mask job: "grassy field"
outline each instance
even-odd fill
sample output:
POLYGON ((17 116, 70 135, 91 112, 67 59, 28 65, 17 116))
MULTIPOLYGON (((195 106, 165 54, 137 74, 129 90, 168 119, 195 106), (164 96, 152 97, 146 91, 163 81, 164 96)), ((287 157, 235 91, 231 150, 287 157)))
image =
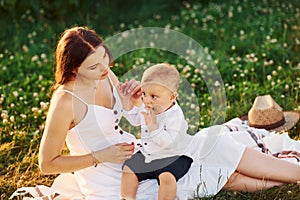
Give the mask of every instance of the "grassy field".
MULTIPOLYGON (((43 131, 44 123, 51 95, 50 88, 53 81, 53 54, 58 36, 64 29, 76 25, 85 25, 95 29, 103 38, 108 38, 116 34, 133 28, 146 27, 154 27, 167 28, 178 31, 197 41, 210 56, 220 72, 225 87, 226 101, 226 120, 246 113, 257 95, 269 94, 286 110, 300 110, 299 98, 300 78, 300 3, 296 1, 265 0, 201 1, 197 3, 193 1, 146 1, 142 0, 138 3, 132 0, 125 3, 121 1, 84 2, 74 0, 65 2, 42 3, 38 1, 21 1, 17 3, 13 1, 2 1, 0 6, 1 16, 0 23, 1 29, 0 38, 0 102, 0 199, 7 199, 16 188, 24 186, 34 186, 38 184, 50 185, 56 176, 46 176, 40 173, 37 167, 39 142, 43 131)), ((197 100, 196 104, 187 101, 184 106, 192 109, 199 108, 199 119, 191 124, 192 128, 199 129, 209 126, 211 122, 211 96, 197 68, 185 60, 170 52, 153 48, 154 49, 140 49, 123 55, 115 60, 115 67, 111 69, 119 76, 134 68, 148 63, 167 62, 177 65, 181 74, 192 86, 196 94, 197 100)), ((222 191, 218 195, 204 199, 300 199, 300 186, 291 184, 255 193, 246 193, 222 191)), ((300 126, 296 125, 290 132, 290 136, 295 139, 299 138, 300 126)), ((191 53, 190 49, 183 49, 184 52, 191 53)))

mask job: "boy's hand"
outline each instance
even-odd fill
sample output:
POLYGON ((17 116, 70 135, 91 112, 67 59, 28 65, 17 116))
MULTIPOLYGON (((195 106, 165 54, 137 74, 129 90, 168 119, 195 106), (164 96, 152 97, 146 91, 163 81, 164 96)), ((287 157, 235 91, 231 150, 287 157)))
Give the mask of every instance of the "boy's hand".
POLYGON ((158 125, 156 116, 152 108, 151 108, 146 111, 148 112, 141 112, 141 113, 144 117, 145 118, 145 122, 150 132, 154 131, 154 130, 158 129, 158 125))

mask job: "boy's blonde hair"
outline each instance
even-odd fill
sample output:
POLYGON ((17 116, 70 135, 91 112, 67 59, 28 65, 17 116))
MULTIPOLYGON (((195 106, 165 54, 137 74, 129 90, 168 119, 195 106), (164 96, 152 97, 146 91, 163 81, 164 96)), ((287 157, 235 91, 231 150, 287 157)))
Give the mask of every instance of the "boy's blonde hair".
POLYGON ((162 64, 157 64, 150 67, 144 71, 141 82, 141 86, 148 84, 157 84, 163 86, 167 88, 172 92, 177 92, 179 85, 180 79, 180 75, 176 68, 166 63, 160 63, 162 64))

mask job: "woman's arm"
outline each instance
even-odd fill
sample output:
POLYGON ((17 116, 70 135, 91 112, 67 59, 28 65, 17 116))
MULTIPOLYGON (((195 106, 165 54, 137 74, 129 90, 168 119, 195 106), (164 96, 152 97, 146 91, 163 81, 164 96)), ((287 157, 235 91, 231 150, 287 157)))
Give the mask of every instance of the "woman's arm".
POLYGON ((91 155, 73 156, 62 156, 62 150, 64 146, 67 133, 70 125, 73 120, 72 102, 72 98, 69 94, 63 93, 58 93, 53 96, 48 113, 44 132, 42 138, 39 151, 39 165, 42 172, 47 173, 59 173, 70 172, 88 167, 93 164, 93 159, 91 155))
POLYGON ((97 163, 103 162, 120 163, 125 161, 126 159, 132 155, 134 149, 134 145, 130 144, 122 143, 110 146, 104 149, 99 150, 94 152, 93 155, 90 153, 83 155, 78 156, 62 155, 62 150, 64 146, 67 132, 68 132, 70 125, 73 120, 72 96, 64 93, 55 94, 51 102, 47 117, 45 129, 43 135, 40 146, 39 153, 39 166, 42 172, 48 174, 53 174, 71 172, 85 168, 93 166, 96 160, 97 163))

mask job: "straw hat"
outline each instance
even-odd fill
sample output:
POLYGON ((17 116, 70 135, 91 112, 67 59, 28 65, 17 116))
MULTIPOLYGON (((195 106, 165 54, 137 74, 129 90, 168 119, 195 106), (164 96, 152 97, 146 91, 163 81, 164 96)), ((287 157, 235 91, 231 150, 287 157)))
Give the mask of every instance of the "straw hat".
POLYGON ((283 111, 283 110, 273 99, 270 95, 265 95, 263 96, 257 96, 252 106, 252 107, 247 114, 241 117, 240 118, 244 120, 248 120, 248 122, 249 126, 257 128, 261 128, 266 129, 272 131, 280 132, 281 131, 286 131, 290 129, 298 122, 299 118, 299 113, 295 111, 283 111))

